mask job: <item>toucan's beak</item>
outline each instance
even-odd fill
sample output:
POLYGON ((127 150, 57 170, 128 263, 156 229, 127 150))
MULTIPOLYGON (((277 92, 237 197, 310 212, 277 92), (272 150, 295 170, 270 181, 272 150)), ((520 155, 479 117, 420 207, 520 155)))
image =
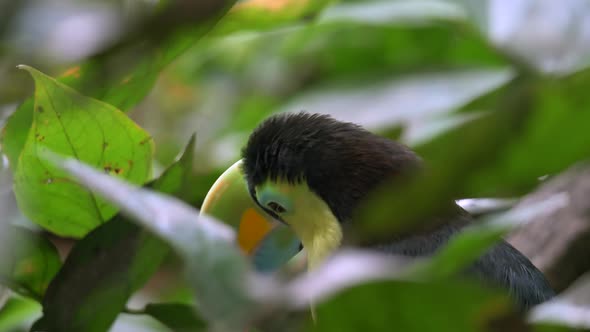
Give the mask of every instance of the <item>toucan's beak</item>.
POLYGON ((260 271, 273 271, 285 264, 300 251, 300 242, 289 228, 275 220, 257 205, 249 194, 246 182, 241 168, 242 160, 235 163, 220 176, 208 192, 201 208, 201 212, 214 217, 232 226, 238 233, 237 241, 239 246, 247 256, 251 257, 254 267, 260 271))

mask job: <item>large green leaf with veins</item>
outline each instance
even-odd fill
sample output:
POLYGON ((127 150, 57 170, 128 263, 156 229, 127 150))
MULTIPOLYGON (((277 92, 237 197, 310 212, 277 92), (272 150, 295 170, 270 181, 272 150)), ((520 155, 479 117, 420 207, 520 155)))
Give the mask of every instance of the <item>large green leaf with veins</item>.
POLYGON ((15 171, 14 189, 20 209, 28 218, 54 233, 64 236, 81 237, 94 228, 112 217, 116 212, 116 208, 71 180, 64 172, 40 159, 38 154, 48 149, 78 159, 106 172, 123 178, 130 182, 140 184, 144 183, 150 174, 153 145, 150 135, 119 110, 110 105, 94 99, 83 96, 67 86, 30 67, 21 66, 32 74, 36 87, 33 123, 15 171))
MULTIPOLYGON (((81 240, 73 247, 64 264, 49 286, 43 301, 43 318, 34 325, 37 329, 47 331, 80 331, 95 332, 108 330, 133 294, 149 280, 157 270, 169 252, 168 245, 142 228, 134 224, 122 215, 120 213, 108 222, 98 227, 81 240), (97 313, 96 308, 102 308, 97 313)), ((147 185, 155 190, 185 198, 186 191, 186 180, 192 169, 194 145, 194 135, 181 158, 164 171, 160 177, 147 185)))

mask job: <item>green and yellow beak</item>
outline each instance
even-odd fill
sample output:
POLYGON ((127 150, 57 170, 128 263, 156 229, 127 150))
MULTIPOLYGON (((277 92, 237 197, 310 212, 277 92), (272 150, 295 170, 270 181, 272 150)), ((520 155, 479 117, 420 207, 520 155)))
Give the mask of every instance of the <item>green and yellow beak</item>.
POLYGON ((256 269, 263 272, 273 271, 284 265, 300 251, 300 242, 291 229, 273 218, 258 206, 250 196, 241 166, 241 160, 234 164, 219 177, 207 194, 201 208, 201 213, 207 214, 232 226, 238 233, 237 240, 239 246, 247 256, 251 258, 253 264, 256 269))

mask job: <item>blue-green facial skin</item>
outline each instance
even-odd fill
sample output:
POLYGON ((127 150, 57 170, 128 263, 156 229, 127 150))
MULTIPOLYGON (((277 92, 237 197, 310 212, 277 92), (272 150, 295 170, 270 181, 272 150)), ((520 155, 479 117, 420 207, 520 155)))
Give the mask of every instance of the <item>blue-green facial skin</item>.
MULTIPOLYGON (((272 272, 284 265, 300 251, 301 245, 300 240, 293 235, 291 238, 285 237, 287 225, 281 225, 272 230, 263 240, 254 252, 253 257, 253 263, 256 269, 261 272, 272 272)), ((257 189, 257 197, 258 203, 266 209, 274 212, 269 203, 273 202, 281 206, 284 210, 280 215, 287 215, 293 211, 293 205, 290 199, 276 190, 272 184, 266 183, 257 189)))
POLYGON ((273 185, 269 181, 258 188, 257 189, 257 199, 261 206, 274 212, 271 206, 269 206, 269 203, 273 202, 280 205, 285 211, 280 214, 285 215, 289 215, 293 210, 293 204, 291 200, 287 197, 281 193, 277 191, 273 185))
POLYGON ((313 268, 319 265, 341 245, 343 234, 341 225, 327 204, 315 193, 309 187, 305 181, 298 183, 293 183, 287 180, 279 179, 269 179, 255 188, 257 202, 272 215, 276 214, 278 218, 291 228, 306 249, 308 268, 313 268))

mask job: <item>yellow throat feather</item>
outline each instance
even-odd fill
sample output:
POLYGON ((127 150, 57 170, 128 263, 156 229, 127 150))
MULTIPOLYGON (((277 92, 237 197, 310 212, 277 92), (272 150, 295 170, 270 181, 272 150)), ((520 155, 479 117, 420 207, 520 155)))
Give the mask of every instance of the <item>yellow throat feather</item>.
POLYGON ((258 194, 259 202, 264 206, 266 200, 269 196, 275 198, 279 197, 288 207, 285 212, 279 215, 293 230, 299 238, 307 252, 308 268, 312 269, 318 266, 341 245, 343 235, 341 226, 329 207, 321 198, 310 189, 305 181, 298 183, 290 183, 284 180, 279 179, 275 181, 268 180, 261 185, 256 187, 256 191, 258 194))

